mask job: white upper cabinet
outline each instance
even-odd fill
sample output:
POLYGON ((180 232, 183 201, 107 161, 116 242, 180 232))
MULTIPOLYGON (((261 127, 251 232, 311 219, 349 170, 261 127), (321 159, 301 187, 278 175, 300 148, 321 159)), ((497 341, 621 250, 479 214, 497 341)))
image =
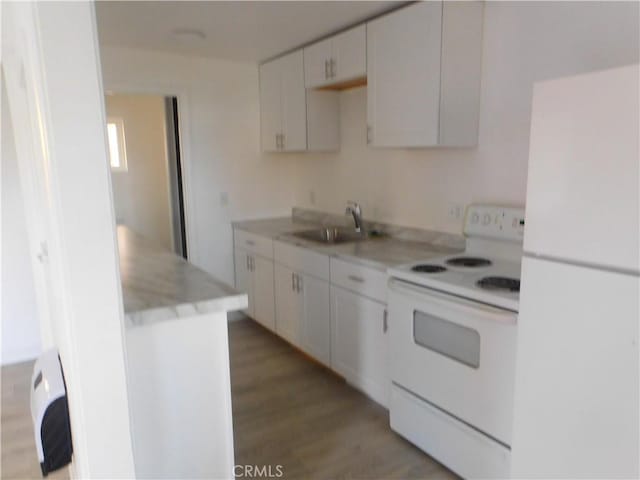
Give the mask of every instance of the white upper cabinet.
POLYGON ((305 87, 309 88, 313 88, 326 85, 330 82, 330 61, 332 57, 332 39, 330 38, 304 48, 304 65, 305 87))
POLYGON ((260 70, 261 133, 262 151, 303 151, 307 149, 306 114, 306 94, 304 84, 303 59, 302 51, 297 51, 261 65, 260 70))
POLYGON ((366 25, 361 25, 314 44, 304 49, 305 87, 314 88, 335 85, 366 77, 366 25))
POLYGON ((302 49, 260 65, 261 144, 264 152, 287 152, 335 150, 339 149, 339 108, 337 92, 306 92, 304 82, 304 66, 302 49))
POLYGON ((366 55, 366 25, 363 24, 339 34, 333 37, 333 52, 332 79, 334 83, 346 82, 354 79, 366 77, 367 72, 366 69, 367 62, 366 55))
POLYGON ((282 127, 281 150, 286 151, 301 151, 306 150, 307 146, 306 117, 306 94, 304 85, 303 54, 300 50, 284 56, 280 59, 282 76, 282 127))
POLYGON ((367 23, 367 142, 375 146, 388 147, 471 146, 477 145, 481 65, 483 3, 475 1, 464 2, 419 2, 367 23))
POLYGON ((262 150, 269 152, 279 151, 280 141, 280 134, 282 133, 281 76, 281 67, 279 62, 273 61, 264 64, 260 66, 260 97, 261 119, 261 140, 262 150))

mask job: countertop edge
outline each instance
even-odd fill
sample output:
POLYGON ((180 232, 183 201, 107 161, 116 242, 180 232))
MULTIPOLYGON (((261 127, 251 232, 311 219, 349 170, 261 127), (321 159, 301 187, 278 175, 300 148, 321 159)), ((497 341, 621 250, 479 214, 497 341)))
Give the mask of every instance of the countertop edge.
POLYGON ((248 305, 248 295, 245 293, 237 293, 225 296, 193 302, 178 303, 174 305, 164 306, 129 312, 125 312, 125 320, 127 327, 132 328, 151 326, 160 322, 169 321, 191 317, 196 317, 213 313, 228 313, 245 309, 248 305))

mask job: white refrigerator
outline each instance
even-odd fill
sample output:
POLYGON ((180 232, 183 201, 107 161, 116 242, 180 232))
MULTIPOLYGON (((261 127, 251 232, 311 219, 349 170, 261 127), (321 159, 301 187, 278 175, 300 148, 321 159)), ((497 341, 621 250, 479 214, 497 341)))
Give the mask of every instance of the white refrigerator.
POLYGON ((520 301, 512 455, 512 478, 637 478, 639 474, 639 367, 638 344, 639 310, 639 65, 625 67, 539 83, 534 86, 524 241, 520 301))

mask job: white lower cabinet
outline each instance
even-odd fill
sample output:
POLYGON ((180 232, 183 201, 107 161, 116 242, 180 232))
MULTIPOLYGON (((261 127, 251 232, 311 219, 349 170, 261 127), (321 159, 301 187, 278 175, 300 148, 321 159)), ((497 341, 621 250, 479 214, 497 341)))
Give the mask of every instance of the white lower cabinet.
POLYGON ((302 349, 315 358, 326 365, 330 365, 331 361, 330 308, 330 291, 329 282, 305 275, 301 280, 301 291, 303 299, 302 334, 302 349))
POLYGON ((388 356, 386 314, 386 306, 382 303, 367 298, 340 287, 331 286, 331 306, 332 368, 345 377, 348 382, 364 392, 376 401, 386 407, 389 401, 390 381, 388 370, 388 356))
POLYGON ((386 314, 386 274, 343 259, 333 258, 315 251, 237 230, 235 241, 236 288, 247 293, 249 297, 248 315, 315 359, 342 375, 351 384, 384 406, 388 406, 390 391, 390 379, 388 371, 388 358, 386 314))
POLYGON ((253 286, 252 290, 253 300, 253 318, 266 327, 275 332, 274 276, 274 261, 254 255, 252 257, 253 279, 253 286))
POLYGON ((236 247, 235 252, 235 267, 236 289, 248 293, 248 307, 244 312, 270 330, 275 330, 274 278, 274 262, 270 260, 240 248, 236 247))
POLYGON ((238 291, 247 293, 248 299, 248 307, 243 312, 249 316, 253 317, 253 283, 252 273, 249 266, 250 258, 250 254, 243 249, 236 247, 234 252, 235 257, 234 261, 235 267, 235 287, 238 291))
POLYGON ((321 362, 330 365, 331 354, 329 282, 302 274, 280 264, 275 264, 276 327, 276 332, 288 341, 321 362))
POLYGON ((296 281, 295 272, 287 267, 276 263, 275 266, 275 292, 276 314, 276 332, 281 336, 296 346, 300 344, 300 329, 302 313, 302 303, 301 298, 296 289, 296 281))

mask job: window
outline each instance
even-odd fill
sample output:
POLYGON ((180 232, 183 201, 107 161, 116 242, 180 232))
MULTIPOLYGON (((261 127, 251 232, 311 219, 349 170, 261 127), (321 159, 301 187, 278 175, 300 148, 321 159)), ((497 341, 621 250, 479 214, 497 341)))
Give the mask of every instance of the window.
POLYGON ((126 151, 124 131, 124 124, 122 118, 108 118, 107 123, 108 144, 109 150, 110 163, 112 171, 127 171, 127 166, 126 151))

